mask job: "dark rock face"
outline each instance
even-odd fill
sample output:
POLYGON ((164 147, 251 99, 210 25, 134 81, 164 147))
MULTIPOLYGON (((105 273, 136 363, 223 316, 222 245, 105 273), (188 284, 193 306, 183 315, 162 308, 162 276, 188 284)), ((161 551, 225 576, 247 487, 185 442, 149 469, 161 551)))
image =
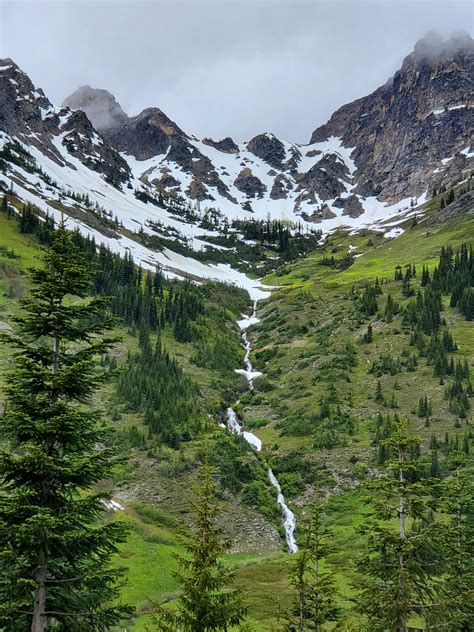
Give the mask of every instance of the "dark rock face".
POLYGON ((41 89, 37 90, 29 78, 10 58, 0 60, 0 129, 12 134, 33 132, 40 133, 44 131, 44 126, 41 109, 47 110, 53 107, 41 89))
POLYGON ((116 186, 128 181, 131 175, 128 163, 113 149, 104 140, 94 129, 89 119, 83 111, 78 110, 71 113, 64 124, 60 128, 60 132, 69 132, 63 139, 62 143, 71 155, 82 161, 87 167, 104 175, 107 181, 116 186))
POLYGON ((188 145, 186 134, 168 117, 158 108, 147 108, 135 117, 129 118, 111 94, 105 90, 82 86, 66 99, 63 104, 71 109, 84 111, 96 129, 100 131, 110 144, 118 150, 132 155, 139 160, 143 160, 166 153, 171 146, 180 152, 188 145))
POLYGON ((359 199, 356 195, 351 195, 346 198, 337 198, 332 205, 343 209, 343 215, 346 215, 352 218, 356 218, 363 214, 364 209, 359 199))
POLYGON ((283 168, 288 171, 293 175, 297 174, 299 162, 302 158, 302 154, 300 150, 296 146, 292 146, 289 151, 290 155, 288 159, 283 163, 283 168))
POLYGON ((272 134, 261 134, 256 136, 247 143, 247 149, 252 153, 266 162, 274 168, 281 169, 283 161, 286 155, 285 149, 283 143, 272 134))
POLYGON ((270 194, 271 199, 285 199, 288 197, 288 193, 291 189, 291 183, 287 177, 282 174, 278 174, 275 178, 273 184, 270 194))
POLYGON ((334 199, 341 195, 345 190, 344 180, 347 180, 350 174, 347 167, 337 155, 329 154, 320 159, 310 170, 300 176, 297 191, 301 192, 298 197, 298 201, 308 201, 311 203, 317 203, 317 195, 322 200, 334 199))
POLYGON ((461 153, 456 153, 450 161, 448 161, 443 170, 439 175, 437 173, 433 173, 432 177, 432 181, 437 188, 443 185, 448 188, 453 182, 466 179, 470 177, 474 169, 472 158, 469 158, 465 155, 461 153))
POLYGON ((310 214, 304 212, 300 215, 307 221, 315 223, 319 223, 326 219, 331 219, 337 216, 327 205, 323 205, 321 208, 317 208, 310 214))
POLYGON ((27 143, 38 147, 50 158, 59 164, 64 165, 64 156, 61 156, 52 142, 53 137, 61 133, 65 134, 62 143, 69 153, 91 169, 103 174, 108 181, 116 186, 128 181, 131 175, 128 164, 95 130, 85 113, 81 111, 71 112, 67 107, 57 112, 41 90, 36 88, 24 72, 10 59, 0 60, 0 129, 23 140, 27 143))
POLYGON ((227 137, 219 141, 215 141, 209 138, 204 138, 202 142, 207 145, 211 146, 220 151, 224 153, 233 154, 238 154, 239 150, 238 146, 235 143, 231 137, 227 137))
POLYGON ((407 190, 417 196, 427 189, 431 172, 441 160, 470 145, 474 119, 474 111, 472 102, 474 67, 474 41, 467 35, 444 42, 428 37, 419 41, 413 53, 404 60, 402 67, 391 80, 370 95, 345 106, 336 111, 327 123, 313 132, 311 143, 319 142, 333 136, 340 137, 346 147, 355 147, 352 157, 357 166, 356 180, 358 184, 356 192, 364 195, 378 193, 387 201, 393 202, 407 195, 407 190))
MULTIPOLYGON (((207 187, 213 187, 223 196, 234 201, 229 194, 227 186, 223 183, 209 158, 205 156, 191 143, 190 139, 180 127, 158 108, 147 108, 135 117, 129 118, 112 96, 106 91, 87 88, 85 97, 83 87, 64 101, 77 108, 92 112, 101 133, 114 148, 121 152, 132 155, 138 160, 146 160, 153 157, 166 155, 167 161, 174 162, 185 172, 192 176, 192 181, 184 193, 192 199, 200 201, 214 199, 207 187)), ((162 177, 154 177, 151 182, 163 190, 174 189, 180 184, 175 178, 170 176, 167 169, 163 166, 162 177)), ((228 138, 215 144, 224 147, 229 153, 235 146, 232 139, 228 138)), ((146 183, 149 179, 145 173, 142 178, 146 183)))
POLYGON ((246 194, 249 198, 262 197, 267 187, 262 183, 258 177, 254 176, 249 168, 244 168, 239 174, 237 178, 235 179, 234 184, 239 190, 246 194))
POLYGON ((138 116, 128 119, 122 127, 101 130, 110 143, 118 150, 132 155, 139 160, 145 160, 158 155, 165 154, 171 146, 177 154, 188 151, 188 139, 184 132, 158 108, 146 108, 138 116))

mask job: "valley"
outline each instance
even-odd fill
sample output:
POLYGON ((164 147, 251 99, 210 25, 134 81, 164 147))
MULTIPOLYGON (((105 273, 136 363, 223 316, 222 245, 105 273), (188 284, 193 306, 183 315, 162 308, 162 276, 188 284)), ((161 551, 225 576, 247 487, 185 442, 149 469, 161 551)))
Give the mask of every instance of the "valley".
MULTIPOLYGON (((56 107, 10 58, 0 63, 0 332, 14 331, 33 285, 27 269, 40 270, 61 226, 92 268, 91 297, 106 300, 115 340, 108 350, 99 349, 94 360, 107 377, 77 408, 100 410, 107 426, 104 442, 95 447, 114 451, 105 475, 83 494, 104 493, 110 497, 99 525, 126 524, 127 537, 113 554, 113 569, 125 569, 116 603, 131 605, 132 617, 106 629, 138 632, 156 628, 154 616, 160 604, 173 613, 181 594, 177 560, 195 530, 192 490, 198 472, 208 465, 213 468, 222 513, 215 521, 229 544, 221 561, 243 593, 247 608, 244 624, 227 628, 252 631, 296 630, 295 608, 303 588, 326 590, 327 615, 319 629, 352 631, 395 629, 381 626, 377 586, 391 586, 390 562, 413 554, 415 606, 411 605, 402 630, 430 630, 434 621, 450 632, 471 630, 470 569, 472 500, 468 489, 462 510, 455 506, 452 489, 456 481, 471 481, 474 470, 472 383, 474 360, 474 228, 472 118, 473 39, 461 34, 442 43, 438 55, 427 54, 427 39, 420 40, 393 77, 373 93, 342 107, 312 133, 308 145, 286 142, 267 132, 241 144, 228 137, 217 141, 188 134, 155 106, 130 118, 109 92, 84 86, 56 107), (457 527, 463 562, 452 551, 457 527), (425 550, 396 549, 421 539, 425 550), (396 540, 401 515, 409 537, 396 540), (431 603, 432 593, 445 600, 441 609, 431 603), (298 575, 298 564, 308 558, 311 566, 298 575), (314 567, 319 574, 315 585, 308 581, 314 567)), ((9 346, 0 345, 0 408, 2 419, 9 419, 8 376, 15 361, 9 346)), ((2 450, 9 450, 8 427, 0 433, 2 450)))

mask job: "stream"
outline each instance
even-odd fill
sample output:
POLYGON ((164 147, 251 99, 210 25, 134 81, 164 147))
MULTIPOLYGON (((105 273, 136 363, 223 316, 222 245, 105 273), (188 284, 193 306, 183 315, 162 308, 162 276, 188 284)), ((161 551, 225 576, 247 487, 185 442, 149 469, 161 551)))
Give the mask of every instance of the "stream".
MULTIPOLYGON (((287 546, 290 553, 296 553, 298 549, 295 538, 296 520, 294 515, 287 505, 279 483, 273 471, 269 467, 268 472, 269 481, 277 491, 277 501, 280 508, 287 546)), ((253 302, 253 310, 250 316, 245 316, 240 320, 237 323, 242 333, 243 346, 245 350, 244 363, 246 369, 236 369, 235 371, 245 377, 249 389, 253 389, 255 379, 261 376, 262 372, 254 371, 250 359, 251 345, 247 335, 247 331, 250 326, 260 321, 256 314, 257 308, 257 301, 253 302)), ((233 409, 229 407, 226 412, 226 426, 229 431, 233 433, 242 435, 249 445, 258 452, 262 450, 262 441, 254 434, 245 430, 237 415, 233 409)))

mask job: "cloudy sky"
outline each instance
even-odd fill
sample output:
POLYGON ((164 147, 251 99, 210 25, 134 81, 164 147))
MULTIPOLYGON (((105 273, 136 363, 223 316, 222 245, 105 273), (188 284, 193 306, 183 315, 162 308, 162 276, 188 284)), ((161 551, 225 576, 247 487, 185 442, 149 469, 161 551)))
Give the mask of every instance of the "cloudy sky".
POLYGON ((231 134, 236 141, 248 140, 258 132, 271 131, 290 141, 308 142, 312 130, 324 122, 337 107, 375 89, 394 73, 419 38, 429 30, 438 30, 444 37, 457 30, 473 31, 473 3, 450 0, 377 0, 366 2, 351 0, 323 2, 315 0, 214 0, 127 1, 107 0, 92 2, 85 0, 42 1, 0 0, 0 52, 2 57, 12 57, 57 105, 78 86, 85 83, 111 91, 128 114, 133 115, 148 106, 158 106, 190 134, 218 137, 231 134))

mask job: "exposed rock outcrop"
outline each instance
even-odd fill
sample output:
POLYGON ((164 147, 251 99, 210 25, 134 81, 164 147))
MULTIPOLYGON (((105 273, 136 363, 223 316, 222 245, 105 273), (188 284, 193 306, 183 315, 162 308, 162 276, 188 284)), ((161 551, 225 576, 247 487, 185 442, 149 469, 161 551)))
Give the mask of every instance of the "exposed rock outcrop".
POLYGON ((355 147, 352 156, 357 166, 356 180, 358 184, 356 192, 365 195, 379 195, 385 200, 393 203, 408 194, 419 195, 427 189, 433 171, 442 160, 471 145, 474 125, 473 81, 474 71, 474 46, 469 34, 458 35, 445 42, 431 33, 417 43, 414 50, 404 61, 400 70, 385 84, 368 96, 357 100, 337 110, 327 123, 314 131, 310 143, 317 143, 334 136, 341 138, 346 147, 355 147))
POLYGON ((209 138, 204 138, 202 142, 207 145, 213 147, 218 150, 224 153, 234 154, 238 154, 239 150, 238 146, 235 143, 231 137, 226 137, 219 141, 215 141, 209 138))
POLYGON ((272 134, 265 133, 256 136, 247 143, 247 150, 263 160, 274 168, 281 169, 283 161, 287 155, 283 143, 272 134))
POLYGON ((248 198, 262 197, 266 189, 265 185, 260 181, 258 177, 254 176, 249 168, 245 167, 239 174, 233 184, 241 191, 246 194, 248 198))

